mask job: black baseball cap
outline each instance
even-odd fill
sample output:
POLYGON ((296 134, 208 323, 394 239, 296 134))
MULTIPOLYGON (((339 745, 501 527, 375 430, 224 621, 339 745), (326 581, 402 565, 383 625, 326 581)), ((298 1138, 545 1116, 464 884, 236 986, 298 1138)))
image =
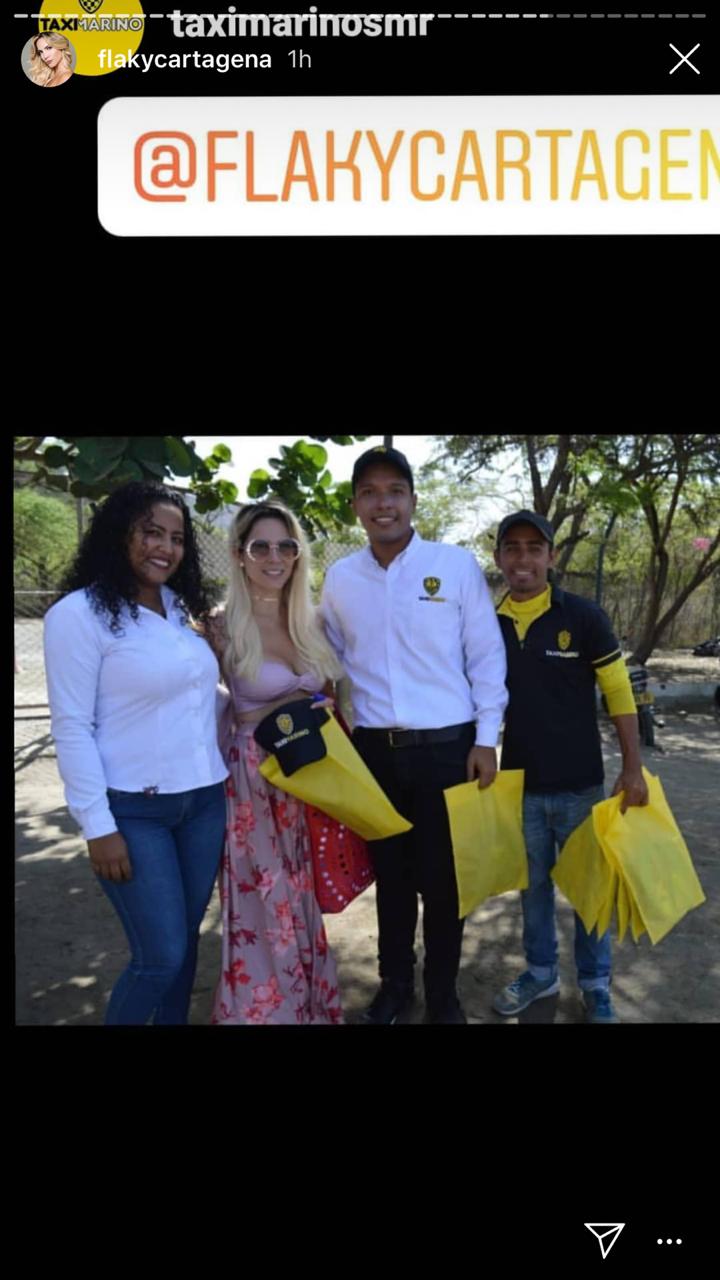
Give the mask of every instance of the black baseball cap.
POLYGON ((319 761, 327 755, 327 747, 320 730, 329 717, 323 709, 313 709, 313 698, 295 700, 278 707, 261 721, 255 730, 253 736, 260 746, 275 756, 284 774, 288 777, 304 766, 319 761))
POLYGON ((409 462, 403 453, 391 447, 380 445, 364 452, 355 462, 352 475, 352 490, 354 494, 362 473, 371 466, 384 463, 393 467, 408 481, 411 491, 415 491, 412 471, 409 462))
POLYGON ((500 523, 497 534, 497 546, 499 547, 508 529, 517 524, 521 523, 530 524, 539 531, 552 547, 554 543, 554 531, 550 522, 540 514, 527 510, 521 510, 505 517, 500 523))

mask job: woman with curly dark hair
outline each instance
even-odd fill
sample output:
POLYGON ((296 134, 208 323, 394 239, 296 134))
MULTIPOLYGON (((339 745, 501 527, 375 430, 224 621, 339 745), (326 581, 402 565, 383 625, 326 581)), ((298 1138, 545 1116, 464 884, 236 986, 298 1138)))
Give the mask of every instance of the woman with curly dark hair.
POLYGON ((132 482, 114 491, 98 508, 66 580, 64 597, 49 610, 45 620, 45 657, 53 733, 68 806, 87 840, 91 864, 125 929, 131 949, 131 962, 114 986, 106 1017, 106 1025, 186 1024, 195 971, 199 930, 212 890, 223 844, 225 824, 224 781, 228 773, 218 749, 215 710, 219 670, 216 658, 190 618, 201 619, 208 609, 190 514, 182 498, 159 485, 132 482))

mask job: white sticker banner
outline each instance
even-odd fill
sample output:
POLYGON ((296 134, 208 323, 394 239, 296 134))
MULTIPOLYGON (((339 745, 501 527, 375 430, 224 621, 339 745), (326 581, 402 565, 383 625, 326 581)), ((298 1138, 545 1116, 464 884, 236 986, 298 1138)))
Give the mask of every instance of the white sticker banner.
POLYGON ((103 228, 117 236, 323 236, 717 234, 720 229, 720 98, 684 96, 193 98, 114 98, 98 114, 98 215, 103 228))

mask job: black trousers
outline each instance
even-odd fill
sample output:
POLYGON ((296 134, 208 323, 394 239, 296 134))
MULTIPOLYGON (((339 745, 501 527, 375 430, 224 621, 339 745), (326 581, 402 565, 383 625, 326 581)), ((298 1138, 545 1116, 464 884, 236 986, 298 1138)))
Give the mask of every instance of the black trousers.
POLYGON ((391 748, 386 735, 358 728, 352 736, 355 747, 397 810, 413 825, 413 830, 402 835, 368 843, 375 871, 379 941, 379 970, 381 979, 411 983, 415 962, 414 941, 418 915, 418 893, 423 898, 423 933, 425 949, 424 983, 427 1002, 440 1001, 454 989, 459 967, 464 921, 458 919, 459 906, 444 788, 466 782, 467 755, 474 744, 474 725, 470 724, 454 742, 391 748))

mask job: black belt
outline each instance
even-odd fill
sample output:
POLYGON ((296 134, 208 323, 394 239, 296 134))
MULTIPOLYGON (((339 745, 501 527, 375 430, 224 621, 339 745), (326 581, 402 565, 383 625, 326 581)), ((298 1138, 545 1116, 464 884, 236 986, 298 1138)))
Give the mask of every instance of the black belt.
POLYGON ((414 730, 392 729, 374 729, 358 726, 354 733, 377 738, 386 742, 392 748, 397 748, 445 743, 458 740, 468 729, 474 729, 474 722, 467 722, 462 724, 449 726, 439 729, 414 730))

